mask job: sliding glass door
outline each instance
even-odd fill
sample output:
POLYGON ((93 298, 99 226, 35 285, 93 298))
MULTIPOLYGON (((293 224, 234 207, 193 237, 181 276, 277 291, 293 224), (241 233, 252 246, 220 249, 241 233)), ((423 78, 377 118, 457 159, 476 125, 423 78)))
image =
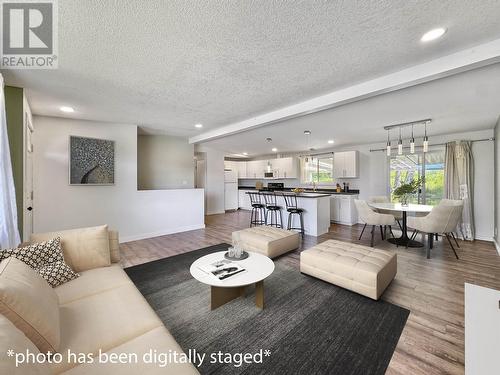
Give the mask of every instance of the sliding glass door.
POLYGON ((410 201, 410 203, 435 205, 444 197, 444 164, 445 154, 444 149, 438 149, 425 153, 421 153, 398 155, 394 155, 389 158, 389 183, 391 200, 393 200, 393 191, 402 184, 407 183, 413 180, 421 178, 423 182, 420 190, 410 201))

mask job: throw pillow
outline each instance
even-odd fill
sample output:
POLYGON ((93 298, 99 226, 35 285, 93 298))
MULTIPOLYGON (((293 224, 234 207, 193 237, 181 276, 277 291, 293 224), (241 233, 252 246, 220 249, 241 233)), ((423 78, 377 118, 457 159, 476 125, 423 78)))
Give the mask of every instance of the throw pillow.
POLYGON ((65 261, 74 271, 79 272, 102 267, 106 267, 111 265, 108 228, 107 224, 102 226, 67 230, 57 232, 32 234, 30 238, 30 243, 35 243, 49 240, 53 238, 60 237, 65 261))
POLYGON ((39 274, 25 263, 12 256, 0 262, 0 313, 6 317, 34 343, 42 353, 55 352, 59 349, 60 341, 60 329, 59 302, 57 294, 39 274))
POLYGON ((48 241, 42 242, 19 248, 8 249, 0 250, 0 261, 10 257, 14 257, 28 265, 35 270, 53 287, 55 287, 78 277, 79 275, 72 270, 64 261, 63 255, 60 243, 60 237, 48 241))

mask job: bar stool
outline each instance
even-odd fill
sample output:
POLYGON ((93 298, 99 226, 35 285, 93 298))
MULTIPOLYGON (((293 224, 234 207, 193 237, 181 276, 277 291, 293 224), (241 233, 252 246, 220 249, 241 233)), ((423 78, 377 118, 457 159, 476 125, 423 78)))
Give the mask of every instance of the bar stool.
POLYGON ((266 218, 265 211, 265 204, 262 202, 260 192, 248 192, 250 199, 252 208, 251 215, 250 228, 253 225, 263 225, 266 223, 265 218, 266 218))
POLYGON ((304 228, 303 215, 304 209, 298 207, 297 202, 297 198, 296 194, 287 194, 283 194, 288 214, 289 213, 288 217, 288 221, 287 230, 299 230, 303 238, 305 233, 304 228), (293 215, 298 215, 300 220, 300 227, 292 227, 293 215))
POLYGON ((265 216, 266 225, 271 226, 279 228, 283 228, 282 221, 281 207, 277 203, 277 197, 275 192, 269 192, 265 193, 262 193, 266 206, 266 218, 265 216), (279 224, 278 221, 278 216, 279 218, 279 224), (278 215, 279 212, 279 217, 278 215))

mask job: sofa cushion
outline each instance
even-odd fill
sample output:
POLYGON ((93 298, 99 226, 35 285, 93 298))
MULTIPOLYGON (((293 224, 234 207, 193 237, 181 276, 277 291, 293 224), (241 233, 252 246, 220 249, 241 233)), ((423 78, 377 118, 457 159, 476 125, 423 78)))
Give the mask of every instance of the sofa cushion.
POLYGON ((0 314, 4 315, 36 345, 41 352, 56 352, 59 348, 60 336, 59 303, 56 293, 38 273, 27 265, 14 257, 11 257, 0 262, 0 314))
POLYGON ((108 228, 106 224, 102 226, 76 229, 47 233, 32 234, 30 240, 31 243, 46 241, 56 237, 60 237, 65 260, 71 268, 77 272, 83 271, 99 267, 109 266, 111 263, 110 256, 108 228))
POLYGON ((63 373, 66 375, 134 375, 138 374, 157 375, 171 374, 180 375, 195 375, 199 373, 193 365, 189 363, 168 363, 166 366, 160 367, 160 363, 144 363, 142 360, 144 355, 151 350, 156 351, 156 353, 182 353, 183 351, 165 327, 161 326, 153 329, 145 333, 110 350, 105 354, 117 353, 136 354, 138 358, 138 363, 134 364, 119 364, 101 363, 77 366, 63 373))
POLYGON ((119 236, 118 231, 110 230, 109 231, 109 241, 110 257, 111 263, 119 263, 121 259, 119 248, 119 236))
POLYGON ((78 277, 78 274, 73 271, 64 261, 63 255, 60 243, 60 238, 58 237, 51 240, 16 248, 0 250, 0 261, 11 256, 16 258, 22 261, 34 269, 53 287, 55 287, 78 277))
MULTIPOLYGON (((61 325, 61 336, 60 353, 65 357, 68 350, 81 353, 96 353, 100 350, 107 351, 149 331, 163 325, 153 310, 133 284, 125 285, 67 303, 60 305, 61 325)), ((52 366, 56 372, 64 371, 75 366, 76 364, 68 363, 66 359, 61 364, 52 366)))
POLYGON ((118 264, 114 264, 109 267, 103 267, 81 272, 79 278, 71 281, 56 288, 55 290, 59 298, 60 304, 64 304, 112 289, 125 285, 130 285, 132 282, 123 270, 118 264))
POLYGON ((0 314, 0 374, 19 375, 47 375, 51 374, 49 366, 44 363, 21 363, 16 368, 16 362, 15 357, 10 357, 6 354, 8 350, 12 350, 16 353, 26 353, 27 351, 35 355, 40 353, 37 347, 18 329, 14 325, 11 321, 4 316, 0 314))

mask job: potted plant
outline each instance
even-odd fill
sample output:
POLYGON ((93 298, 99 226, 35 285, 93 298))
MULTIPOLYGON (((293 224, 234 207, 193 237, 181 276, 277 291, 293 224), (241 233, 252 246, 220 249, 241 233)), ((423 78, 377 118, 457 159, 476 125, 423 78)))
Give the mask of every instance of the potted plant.
POLYGON ((417 193, 420 187, 421 183, 421 179, 417 179, 411 181, 407 183, 402 184, 393 191, 394 198, 398 200, 403 206, 407 206, 409 200, 411 196, 417 193))

